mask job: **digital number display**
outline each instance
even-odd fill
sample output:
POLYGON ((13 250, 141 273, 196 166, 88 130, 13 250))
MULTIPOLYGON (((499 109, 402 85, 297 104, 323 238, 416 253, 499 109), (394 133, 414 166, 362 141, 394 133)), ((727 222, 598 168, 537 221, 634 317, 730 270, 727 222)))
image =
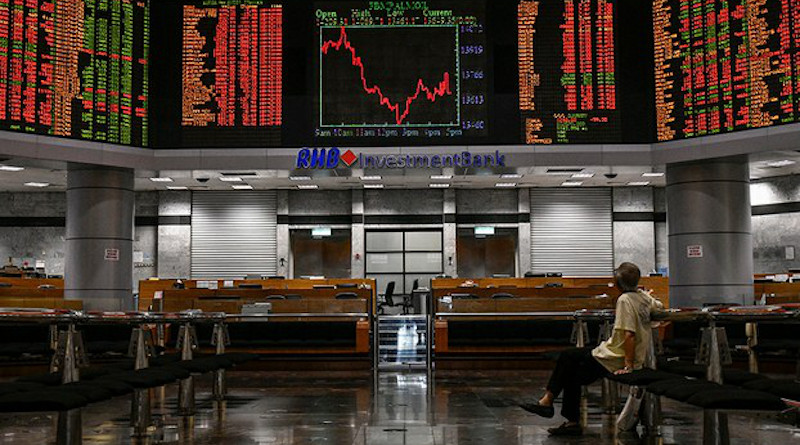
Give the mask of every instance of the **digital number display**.
POLYGON ((0 128, 39 134, 62 136, 102 142, 141 146, 148 146, 148 112, 149 0, 0 0, 0 128))
POLYGON ((482 2, 413 1, 405 2, 362 1, 358 2, 319 2, 315 4, 316 30, 316 74, 318 91, 315 136, 326 138, 399 138, 428 139, 485 136, 487 132, 487 85, 486 63, 487 53, 482 2))
POLYGON ((523 139, 527 144, 557 144, 613 142, 620 138, 616 75, 614 5, 613 0, 563 0, 559 1, 521 0, 518 6, 518 51, 520 111, 522 115, 523 139))
POLYGON ((664 141, 756 128, 797 121, 800 113, 800 3, 791 0, 653 0, 656 124, 657 140, 664 141))
POLYGON ((282 118, 282 6, 258 0, 211 0, 196 4, 183 5, 182 56, 182 102, 181 123, 185 144, 200 146, 249 146, 272 145, 279 143, 282 118))

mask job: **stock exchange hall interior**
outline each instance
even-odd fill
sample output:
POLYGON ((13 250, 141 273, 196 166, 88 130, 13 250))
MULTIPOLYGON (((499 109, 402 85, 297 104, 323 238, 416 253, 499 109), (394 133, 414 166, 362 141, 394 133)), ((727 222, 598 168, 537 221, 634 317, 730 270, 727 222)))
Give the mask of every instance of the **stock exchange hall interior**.
POLYGON ((592 444, 800 444, 800 0, 0 0, 0 444, 227 444, 440 445, 592 444))

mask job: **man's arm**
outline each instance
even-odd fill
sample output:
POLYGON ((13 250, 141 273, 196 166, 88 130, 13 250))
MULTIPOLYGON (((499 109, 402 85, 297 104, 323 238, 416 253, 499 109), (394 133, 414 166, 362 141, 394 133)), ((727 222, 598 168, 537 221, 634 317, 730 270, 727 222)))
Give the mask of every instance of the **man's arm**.
POLYGON ((623 374, 632 371, 634 367, 635 353, 635 339, 636 337, 635 332, 626 330, 625 333, 625 337, 623 346, 625 355, 624 360, 624 368, 615 372, 615 374, 623 374))

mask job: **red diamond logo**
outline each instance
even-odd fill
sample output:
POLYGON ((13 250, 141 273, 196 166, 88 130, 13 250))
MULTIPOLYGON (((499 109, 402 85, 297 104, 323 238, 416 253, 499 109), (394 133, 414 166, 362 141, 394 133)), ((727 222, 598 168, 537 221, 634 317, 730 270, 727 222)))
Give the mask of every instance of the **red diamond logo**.
POLYGON ((340 159, 349 167, 351 167, 355 162, 358 158, 351 150, 347 150, 344 154, 341 155, 340 159))

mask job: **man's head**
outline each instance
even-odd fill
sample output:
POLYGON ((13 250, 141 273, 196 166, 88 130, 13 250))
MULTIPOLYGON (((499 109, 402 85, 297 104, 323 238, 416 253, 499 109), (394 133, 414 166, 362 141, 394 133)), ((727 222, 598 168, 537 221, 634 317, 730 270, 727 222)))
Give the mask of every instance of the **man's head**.
POLYGON ((615 284, 622 292, 630 292, 638 290, 638 285, 641 275, 640 269, 635 264, 628 262, 623 262, 615 271, 615 284))

